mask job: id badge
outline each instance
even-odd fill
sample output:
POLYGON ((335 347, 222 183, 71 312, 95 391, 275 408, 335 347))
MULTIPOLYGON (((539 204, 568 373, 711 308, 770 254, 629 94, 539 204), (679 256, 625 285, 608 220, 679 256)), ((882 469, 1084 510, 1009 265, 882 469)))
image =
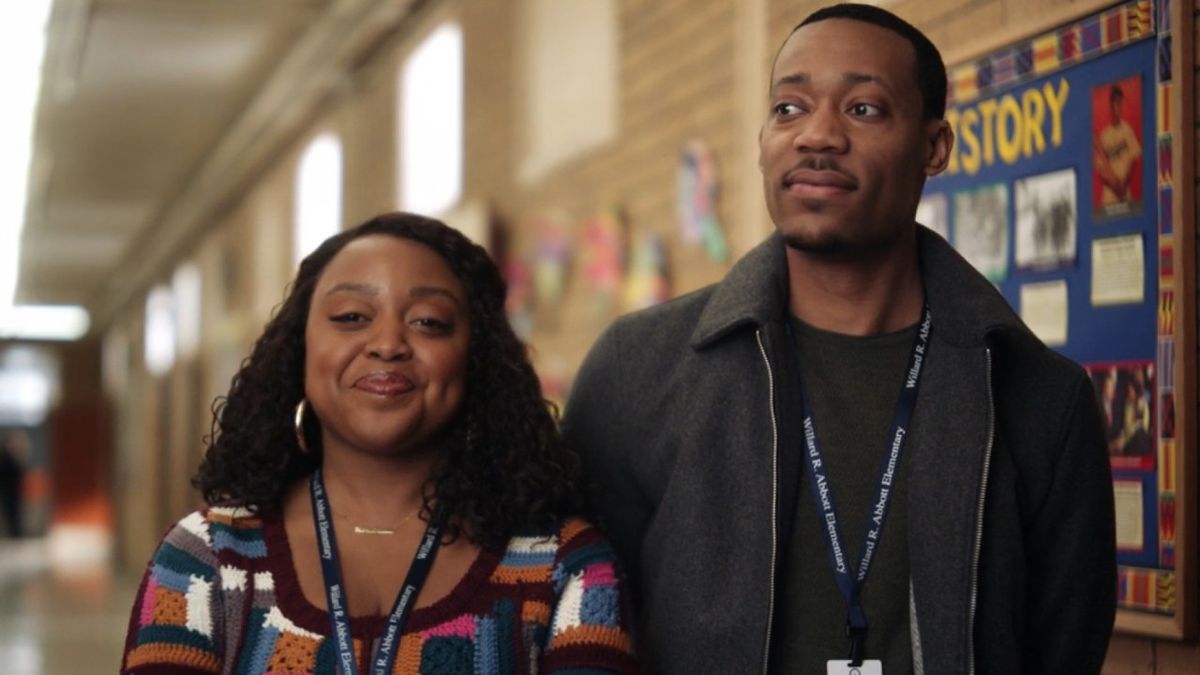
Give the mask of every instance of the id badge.
POLYGON ((860 666, 854 667, 850 667, 850 660, 831 660, 827 662, 827 675, 883 675, 882 664, 881 660, 864 660, 860 666))

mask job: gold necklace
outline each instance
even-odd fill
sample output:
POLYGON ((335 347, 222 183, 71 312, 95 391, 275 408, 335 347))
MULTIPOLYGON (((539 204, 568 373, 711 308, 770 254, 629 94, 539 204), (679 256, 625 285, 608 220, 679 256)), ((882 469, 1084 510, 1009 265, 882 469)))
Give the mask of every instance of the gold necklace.
MULTIPOLYGON (((390 527, 371 527, 355 524, 353 524, 353 533, 357 535, 394 535, 397 531, 399 527, 415 517, 420 513, 421 509, 419 507, 396 524, 390 527)), ((349 520, 343 516, 342 520, 349 520)))
POLYGON ((394 535, 396 531, 395 529, 375 528, 354 525, 352 533, 362 535, 394 535))

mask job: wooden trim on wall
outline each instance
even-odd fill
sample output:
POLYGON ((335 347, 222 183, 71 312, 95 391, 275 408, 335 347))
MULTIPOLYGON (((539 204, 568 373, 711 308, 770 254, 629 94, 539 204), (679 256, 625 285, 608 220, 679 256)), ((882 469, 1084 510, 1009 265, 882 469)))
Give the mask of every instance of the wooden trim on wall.
POLYGON ((1173 95, 1169 104, 1169 129, 1172 139, 1173 286, 1175 293, 1176 462, 1176 548, 1174 569, 1176 573, 1176 610, 1173 616, 1159 616, 1126 609, 1118 609, 1115 626, 1116 631, 1179 640, 1194 639, 1197 629, 1197 467, 1197 326, 1195 200, 1196 157, 1194 143, 1195 69, 1193 0, 1171 0, 1170 15, 1173 95))
POLYGON ((1176 28, 1172 59, 1181 74, 1172 118, 1179 138, 1173 169, 1178 177, 1174 197, 1175 228, 1180 239, 1176 246, 1176 265, 1186 272, 1179 277, 1183 297, 1182 314, 1177 325, 1177 338, 1188 356, 1177 364, 1179 382, 1183 382, 1188 406, 1184 409, 1183 448, 1181 452, 1179 470, 1183 487, 1181 509, 1187 516, 1183 530, 1185 546, 1180 547, 1179 569, 1192 571, 1181 579, 1180 593, 1184 601, 1179 616, 1180 637, 1193 640, 1200 629, 1200 581, 1195 573, 1200 569, 1200 493, 1200 452, 1197 441, 1197 405, 1200 401, 1197 385, 1197 299, 1196 170, 1198 158, 1195 152, 1196 67, 1195 0, 1175 0, 1171 18, 1176 28))

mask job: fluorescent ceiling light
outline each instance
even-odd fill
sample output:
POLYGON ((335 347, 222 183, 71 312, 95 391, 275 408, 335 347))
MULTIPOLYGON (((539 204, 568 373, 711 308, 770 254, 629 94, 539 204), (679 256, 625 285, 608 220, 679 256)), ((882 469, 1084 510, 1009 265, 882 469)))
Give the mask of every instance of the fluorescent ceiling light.
POLYGON ((0 339, 72 341, 80 339, 86 334, 90 323, 88 312, 80 306, 62 305, 19 305, 7 308, 0 307, 0 339))
POLYGON ((32 426, 40 424, 44 421, 49 408, 52 391, 51 383, 43 373, 23 370, 0 370, 0 423, 32 426))
POLYGON ((0 425, 36 426, 42 424, 48 413, 60 400, 61 390, 60 363, 56 356, 45 348, 20 345, 0 349, 0 425))
POLYGON ((0 39, 4 43, 5 77, 5 104, 0 107, 0 133, 5 151, 0 157, 0 310, 13 305, 16 291, 21 231, 25 219, 27 187, 31 162, 34 119, 40 87, 40 78, 45 49, 46 26, 51 4, 50 0, 24 0, 20 2, 6 2, 0 9, 0 39))

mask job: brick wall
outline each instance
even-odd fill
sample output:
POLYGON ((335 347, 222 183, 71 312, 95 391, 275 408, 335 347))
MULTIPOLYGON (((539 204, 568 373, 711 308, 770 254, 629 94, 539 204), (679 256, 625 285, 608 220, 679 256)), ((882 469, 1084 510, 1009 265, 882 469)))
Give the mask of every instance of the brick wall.
MULTIPOLYGON (((680 149, 687 140, 701 137, 719 159, 733 156, 735 143, 752 148, 755 138, 734 138, 735 100, 729 95, 736 83, 732 58, 735 1, 628 0, 619 3, 620 65, 619 139, 576 161, 569 161, 532 186, 520 186, 515 179, 520 99, 513 94, 519 56, 516 50, 515 12, 501 3, 465 3, 461 10, 466 44, 467 108, 466 112, 467 196, 487 199, 514 228, 512 248, 516 254, 526 253, 534 241, 526 226, 530 218, 547 211, 560 212, 575 224, 610 203, 622 208, 631 236, 646 230, 657 231, 671 248, 674 290, 681 293, 718 280, 728 267, 708 260, 701 251, 679 246, 674 209, 675 176, 680 149)), ((576 264, 561 307, 539 311, 533 341, 537 366, 567 374, 574 372, 592 341, 618 312, 598 310, 576 264)), ((737 226, 727 200, 722 200, 720 218, 728 226, 737 226)))

